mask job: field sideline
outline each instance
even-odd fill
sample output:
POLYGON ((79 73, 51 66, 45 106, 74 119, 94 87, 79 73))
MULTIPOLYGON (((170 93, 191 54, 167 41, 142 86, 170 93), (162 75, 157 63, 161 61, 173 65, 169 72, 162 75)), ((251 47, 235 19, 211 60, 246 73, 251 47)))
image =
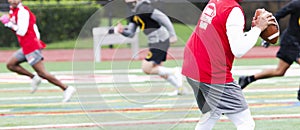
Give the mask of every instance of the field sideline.
MULTIPOLYGON (((93 75, 85 74, 79 76, 74 76, 71 70, 63 69, 68 67, 54 68, 50 68, 51 72, 64 82, 74 85, 78 90, 77 95, 68 104, 61 104, 62 93, 58 88, 51 85, 44 81, 39 90, 34 94, 29 94, 30 88, 28 78, 8 72, 0 73, 0 129, 100 129, 120 129, 124 130, 139 129, 174 129, 178 130, 187 129, 193 129, 201 114, 199 112, 197 108, 191 90, 189 94, 181 96, 167 96, 173 89, 170 85, 156 76, 148 76, 143 74, 137 66, 126 70, 122 69, 112 72, 108 70, 99 69, 95 70, 93 75), (83 82, 74 82, 74 80, 85 81, 83 82)), ((300 124, 299 120, 300 116, 300 104, 296 99, 296 91, 299 85, 298 77, 300 69, 298 65, 293 65, 288 71, 285 77, 268 79, 258 81, 252 84, 244 92, 256 123, 256 130, 278 130, 293 129, 300 124)), ((233 69, 233 73, 236 79, 239 75, 251 74, 260 71, 265 68, 275 67, 274 63, 265 65, 250 65, 237 63, 233 69)), ((235 129, 233 125, 226 117, 222 117, 220 121, 216 125, 215 129, 235 129)), ((255 62, 255 59, 248 59, 247 61, 255 62)), ((61 63, 56 63, 59 67, 61 63)))

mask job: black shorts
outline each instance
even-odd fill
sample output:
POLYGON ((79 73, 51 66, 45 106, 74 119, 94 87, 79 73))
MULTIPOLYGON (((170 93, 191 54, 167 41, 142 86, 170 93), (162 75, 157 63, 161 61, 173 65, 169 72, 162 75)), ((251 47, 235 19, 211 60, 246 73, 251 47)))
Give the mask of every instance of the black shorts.
POLYGON ((280 59, 286 62, 291 65, 294 61, 297 62, 297 60, 299 57, 299 53, 300 47, 299 49, 300 42, 299 44, 298 38, 288 33, 285 29, 281 36, 280 43, 280 47, 279 51, 278 51, 276 56, 280 59))
POLYGON ((166 41, 158 43, 150 44, 149 45, 150 48, 148 53, 145 59, 147 61, 152 61, 156 64, 161 64, 161 62, 166 61, 167 55, 167 51, 170 45, 169 40, 166 40, 166 41))
POLYGON ((280 47, 279 51, 277 53, 276 57, 277 57, 282 60, 286 62, 290 65, 295 61, 296 63, 297 61, 297 60, 299 57, 299 50, 297 49, 285 47, 280 47))

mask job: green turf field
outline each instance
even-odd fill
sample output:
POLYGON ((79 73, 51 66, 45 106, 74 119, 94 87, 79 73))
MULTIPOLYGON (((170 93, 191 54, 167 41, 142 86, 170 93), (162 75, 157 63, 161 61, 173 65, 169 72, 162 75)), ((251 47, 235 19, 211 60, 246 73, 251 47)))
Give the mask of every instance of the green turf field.
MULTIPOLYGON (((71 102, 64 104, 60 103, 62 96, 62 91, 44 80, 36 94, 30 94, 30 80, 25 77, 17 75, 7 71, 4 64, 0 63, 0 121, 0 129, 71 129, 79 130, 83 129, 132 130, 132 129, 157 130, 175 129, 176 130, 190 130, 194 128, 201 114, 198 110, 191 92, 189 94, 181 96, 167 96, 174 88, 157 76, 148 76, 143 74, 139 68, 141 63, 137 61, 130 62, 126 61, 116 61, 114 62, 103 62, 99 63, 87 62, 46 62, 46 68, 58 78, 64 82, 77 88, 77 94, 72 98, 71 102), (77 67, 92 66, 93 70, 81 69, 77 67)), ((252 83, 244 92, 246 98, 255 121, 257 130, 282 130, 297 129, 300 123, 300 104, 296 99, 296 91, 299 85, 299 65, 293 65, 287 73, 285 77, 280 77, 262 80, 252 83)), ((271 59, 237 59, 234 65, 233 70, 234 78, 243 75, 253 74, 260 71, 265 68, 275 67, 277 60, 273 58, 271 59)), ((214 130, 228 130, 235 129, 234 125, 225 117, 222 117, 220 121, 215 126, 214 130)), ((182 61, 168 61, 164 66, 180 66, 182 61)), ((190 90, 189 86, 185 83, 186 87, 190 90)), ((27 69, 30 66, 25 65, 27 69)))

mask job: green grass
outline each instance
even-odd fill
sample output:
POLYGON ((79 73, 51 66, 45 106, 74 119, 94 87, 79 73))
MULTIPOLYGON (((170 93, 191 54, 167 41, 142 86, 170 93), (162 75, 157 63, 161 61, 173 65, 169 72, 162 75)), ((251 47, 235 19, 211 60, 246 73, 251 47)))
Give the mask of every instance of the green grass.
POLYGON ((74 49, 76 44, 76 40, 69 40, 65 41, 55 42, 48 44, 47 45, 47 49, 74 49))
MULTIPOLYGON (((92 66, 88 68, 93 68, 96 70, 105 70, 110 69, 115 67, 122 68, 138 69, 141 65, 141 61, 115 61, 111 62, 109 61, 105 61, 99 62, 101 63, 91 61, 83 62, 73 62, 75 63, 69 62, 52 62, 44 61, 46 67, 48 71, 70 71, 74 69, 73 67, 77 68, 81 66, 85 67, 92 66)), ((273 58, 263 58, 259 59, 236 59, 234 63, 234 66, 238 66, 255 65, 276 65, 278 61, 277 59, 273 58)), ((164 66, 181 66, 182 64, 182 60, 170 60, 166 62, 165 61, 164 66)), ((9 72, 6 68, 6 67, 5 63, 0 63, 0 68, 1 72, 9 72)), ((30 66, 26 63, 21 64, 26 68, 32 70, 30 66)))
MULTIPOLYGON (((48 71, 70 71, 74 69, 73 67, 77 68, 81 66, 85 66, 84 67, 88 66, 93 68, 96 70, 105 70, 110 69, 116 67, 124 69, 125 68, 136 69, 140 68, 141 62, 142 61, 132 61, 134 62, 128 61, 116 61, 112 62, 108 61, 103 61, 99 63, 94 63, 93 61, 81 62, 73 62, 75 63, 69 62, 51 62, 45 61, 45 67, 46 67, 48 71)), ((236 59, 234 63, 234 66, 238 66, 255 65, 276 65, 278 61, 277 59, 273 58, 263 58, 259 59, 236 59)), ((182 60, 170 60, 166 62, 165 61, 164 66, 181 66, 182 64, 182 60)), ((6 68, 6 67, 5 63, 0 63, 0 68, 1 72, 9 72, 6 68)), ((31 70, 31 68, 27 63, 23 63, 24 67, 31 70)))
MULTIPOLYGON (((161 96, 154 102, 143 104, 135 102, 129 102, 122 96, 95 98, 91 101, 98 101, 100 104, 84 102, 81 98, 81 104, 77 103, 73 100, 72 104, 57 104, 62 93, 59 88, 47 83, 43 83, 39 90, 34 94, 29 94, 30 86, 26 83, 1 83, 0 85, 0 114, 12 114, 12 116, 0 116, 0 127, 17 126, 47 125, 52 124, 65 124, 88 123, 95 122, 91 119, 96 119, 102 121, 132 120, 136 118, 146 118, 158 114, 165 114, 161 111, 155 111, 141 112, 137 111, 131 112, 102 112, 86 113, 83 109, 99 110, 103 109, 105 105, 108 105, 108 109, 136 108, 144 105, 159 104, 169 104, 173 102, 176 97, 161 96), (82 111, 82 113, 78 113, 63 115, 39 114, 35 115, 34 112, 44 112, 48 113, 55 112, 67 112, 69 111, 82 111), (22 98, 19 100, 1 100, 6 98, 22 98), (46 99, 40 97, 58 97, 46 99), (12 111, 6 112, 1 112, 8 109, 12 111), (32 97, 28 99, 21 99, 25 98, 32 97), (12 91, 8 90, 15 89, 12 91)), ((139 69, 142 61, 115 61, 113 62, 105 61, 100 63, 88 62, 45 62, 46 68, 51 72, 73 71, 73 66, 77 67, 90 68, 94 70, 126 69, 139 69)), ((262 105, 271 104, 263 100, 274 101, 295 99, 295 92, 291 91, 277 92, 245 92, 245 96, 248 101, 255 101, 262 105)), ((175 130, 190 129, 194 129, 196 122, 191 123, 167 124, 151 124, 120 126, 105 126, 105 129, 123 130, 142 129, 148 130, 153 129, 163 130, 172 128, 175 130)), ((261 106, 251 103, 250 108, 253 116, 258 115, 289 114, 298 114, 300 109, 299 105, 291 104, 287 106, 261 106)), ((104 83, 98 82, 100 94, 135 93, 131 90, 149 90, 148 85, 139 83, 128 84, 104 83), (114 87, 108 88, 109 84, 114 87), (131 86, 133 84, 142 86, 131 86)), ((295 119, 281 119, 255 120, 257 130, 277 130, 294 129, 299 123, 299 118, 295 119)), ((276 65, 277 61, 274 57, 269 59, 236 59, 234 66, 276 65)), ((175 117, 185 112, 185 118, 199 118, 202 114, 196 109, 188 109, 171 113, 166 117, 175 117)), ((180 104, 191 104, 195 101, 193 95, 180 96, 176 101, 180 104)), ((230 122, 218 122, 213 130, 231 129, 235 129, 234 125, 230 122)), ((159 81, 154 82, 160 86, 155 85, 150 89, 162 90, 165 86, 169 92, 173 89, 170 85, 159 81)), ((84 93, 92 89, 86 86, 74 84, 80 86, 79 96, 87 96, 92 94, 84 93)), ((155 96, 144 96, 140 97, 128 96, 133 100, 137 100, 146 101, 155 98, 155 96)), ((291 88, 297 88, 297 85, 290 85, 287 83, 280 83, 273 86, 273 88, 280 88, 284 87, 291 88)), ((175 66, 183 64, 181 60, 176 60, 165 62, 165 66, 175 66)), ((55 128, 59 130, 76 129, 74 130, 100 129, 96 127, 88 127, 86 128, 55 128)), ((246 89, 268 88, 268 86, 259 83, 254 86, 246 89)), ((4 63, 0 63, 0 69, 2 73, 11 73, 5 67, 4 63)), ((32 71, 29 65, 23 64, 24 66, 32 71)), ((137 75, 142 77, 146 74, 139 73, 137 75)), ((282 77, 290 80, 295 77, 282 77)), ((181 106, 172 106, 176 108, 181 106)), ((282 102, 283 105, 288 103, 282 102)), ((56 75, 64 75, 62 73, 56 75)), ((151 95, 151 92, 146 92, 151 95)))
POLYGON ((277 64, 279 60, 278 59, 274 57, 275 58, 265 58, 251 59, 239 58, 235 59, 234 64, 234 66, 244 66, 249 65, 247 66, 256 65, 275 65, 277 64))

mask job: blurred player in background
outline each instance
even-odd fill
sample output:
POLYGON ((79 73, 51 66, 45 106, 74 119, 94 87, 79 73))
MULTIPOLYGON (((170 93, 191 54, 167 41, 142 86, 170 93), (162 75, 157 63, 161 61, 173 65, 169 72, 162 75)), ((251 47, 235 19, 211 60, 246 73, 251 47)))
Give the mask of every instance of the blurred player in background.
POLYGON ((252 20, 254 27, 248 32, 244 33, 245 22, 245 18, 242 7, 238 4, 239 0, 210 0, 203 11, 196 27, 190 38, 187 42, 184 53, 184 60, 182 70, 183 75, 185 75, 194 92, 195 97, 199 108, 203 115, 196 126, 195 130, 211 130, 222 114, 225 114, 234 124, 237 128, 237 130, 253 130, 255 126, 255 123, 252 117, 241 88, 233 79, 231 71, 234 57, 241 57, 254 46, 261 32, 267 28, 268 24, 277 24, 271 21, 275 19, 272 14, 266 11, 263 11, 262 15, 257 18, 252 20))
POLYGON ((148 42, 149 50, 148 54, 145 59, 142 63, 142 70, 147 74, 157 74, 164 78, 176 88, 176 90, 168 95, 180 95, 185 93, 182 86, 182 76, 179 68, 169 68, 162 66, 162 62, 166 61, 167 53, 170 43, 174 43, 178 40, 173 26, 169 18, 163 13, 157 9, 152 6, 150 0, 125 0, 126 3, 131 7, 133 15, 129 17, 129 22, 127 27, 125 29, 120 23, 115 27, 114 32, 119 33, 127 37, 133 37, 138 27, 141 29, 148 38, 148 42))
MULTIPOLYGON (((284 75, 287 70, 291 65, 294 62, 300 64, 300 0, 293 0, 288 3, 282 8, 274 15, 278 23, 280 19, 290 14, 290 18, 288 27, 284 30, 280 38, 280 48, 276 56, 279 60, 277 67, 278 68, 264 70, 261 72, 254 75, 246 76, 241 76, 239 79, 239 84, 240 84, 242 88, 244 88, 249 84, 255 81, 260 79, 264 79, 273 77, 284 76, 284 75)), ((300 88, 298 91, 298 100, 300 100, 300 88)))
POLYGON ((12 55, 9 59, 7 63, 7 67, 10 71, 18 73, 18 74, 27 76, 32 79, 32 94, 36 91, 38 87, 41 82, 41 77, 47 80, 51 83, 61 88, 64 92, 64 96, 62 102, 66 102, 70 100, 71 97, 74 93, 76 91, 74 87, 65 85, 48 72, 46 70, 44 66, 43 59, 41 52, 46 46, 40 39, 40 34, 37 27, 36 22, 36 18, 34 14, 30 10, 27 6, 22 6, 22 0, 8 0, 10 7, 9 16, 5 15, 1 16, 0 20, 4 25, 6 27, 10 28, 16 35, 20 44, 21 48, 12 55), (36 76, 24 68, 20 64, 24 62, 28 62, 36 72, 37 74, 36 76))

